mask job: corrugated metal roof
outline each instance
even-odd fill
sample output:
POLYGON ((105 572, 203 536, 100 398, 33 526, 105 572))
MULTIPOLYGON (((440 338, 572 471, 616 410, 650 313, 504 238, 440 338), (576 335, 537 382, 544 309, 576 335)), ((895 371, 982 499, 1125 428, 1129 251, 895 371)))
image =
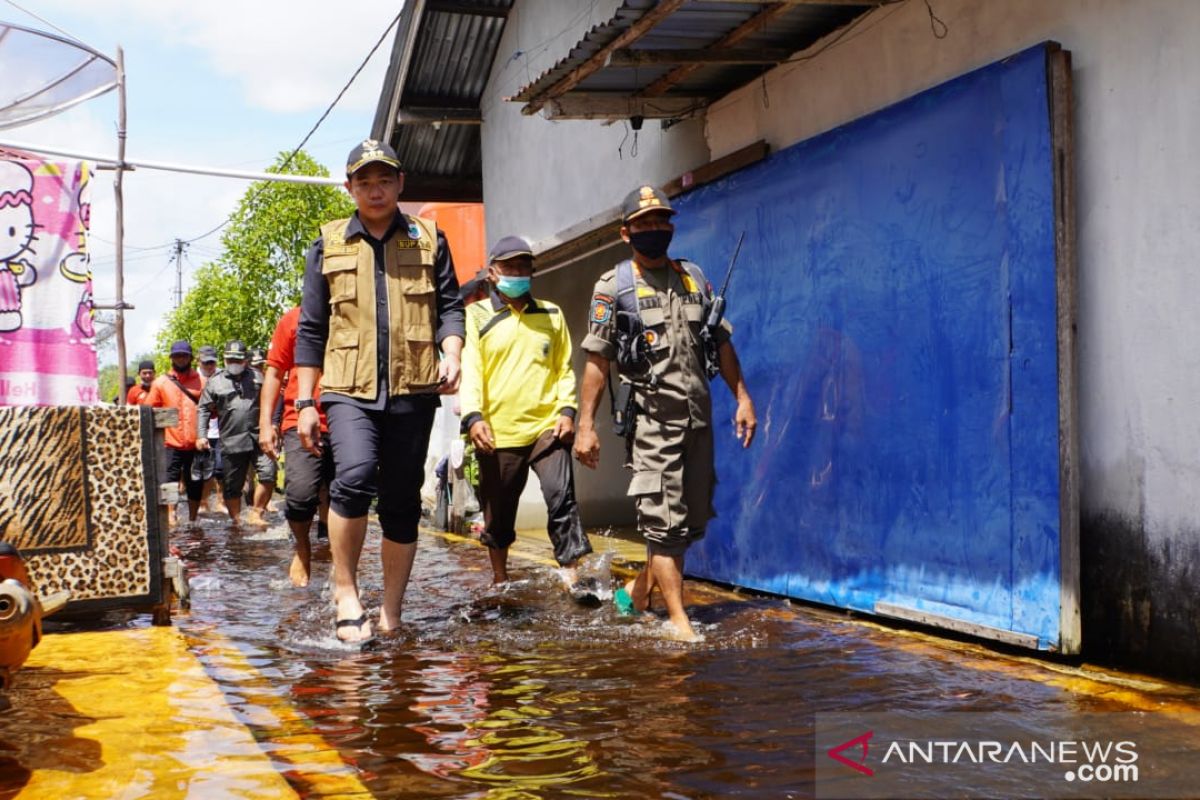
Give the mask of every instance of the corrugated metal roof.
POLYGON ((513 0, 408 0, 397 33, 373 128, 373 136, 390 141, 406 168, 406 198, 424 200, 457 200, 480 201, 482 177, 479 106, 513 0), (400 116, 424 118, 423 122, 397 121, 400 116), (463 118, 475 116, 476 121, 463 124, 463 118))
MULTIPOLYGON (((759 13, 777 6, 772 3, 751 3, 687 2, 628 47, 633 50, 665 50, 706 49, 759 13)), ((861 5, 839 3, 821 4, 817 2, 792 5, 758 30, 746 36, 736 46, 740 49, 783 48, 793 53, 802 50, 880 4, 865 2, 861 5)), ((528 102, 551 87, 610 44, 658 4, 657 0, 626 0, 608 21, 595 26, 571 49, 570 53, 514 95, 513 100, 528 102)), ((750 81, 773 66, 769 64, 753 65, 707 65, 699 68, 671 88, 666 96, 673 94, 717 98, 750 81)), ((655 65, 634 68, 606 66, 589 75, 571 89, 577 92, 610 92, 634 95, 673 70, 673 66, 655 65)))
MULTIPOLYGON (((406 0, 372 131, 375 138, 385 138, 396 148, 407 172, 406 197, 424 200, 481 200, 482 173, 479 107, 514 0, 406 0)), ((887 0, 865 0, 859 5, 841 0, 788 4, 689 0, 626 47, 633 50, 706 50, 761 13, 762 26, 742 36, 735 46, 743 50, 783 49, 787 52, 800 51, 887 0)), ((663 116, 691 113, 772 68, 769 64, 709 64, 684 68, 670 86, 649 94, 664 98, 660 106, 646 105, 646 115, 663 116)), ((647 13, 659 8, 660 0, 625 0, 607 21, 591 28, 567 55, 516 94, 513 99, 527 102, 538 97, 633 28, 647 13)), ((560 98, 585 99, 590 92, 623 102, 645 95, 650 86, 679 67, 668 65, 638 66, 605 66, 586 76, 560 98)))

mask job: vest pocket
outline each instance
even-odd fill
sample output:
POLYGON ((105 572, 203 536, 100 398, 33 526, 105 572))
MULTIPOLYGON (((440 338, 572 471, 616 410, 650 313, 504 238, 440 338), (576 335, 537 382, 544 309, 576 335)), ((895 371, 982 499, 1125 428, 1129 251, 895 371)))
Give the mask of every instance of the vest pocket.
POLYGON ((399 272, 399 287, 403 297, 404 310, 403 319, 405 337, 410 341, 433 342, 436 334, 435 328, 436 298, 431 266, 402 266, 399 272))
POLYGON ((321 269, 329 284, 331 304, 357 299, 357 255, 342 255, 332 256, 326 255, 321 269))
POLYGON ((355 379, 359 349, 359 341, 358 332, 353 329, 331 330, 326 351, 324 368, 321 381, 322 389, 337 392, 353 391, 356 387, 355 379))

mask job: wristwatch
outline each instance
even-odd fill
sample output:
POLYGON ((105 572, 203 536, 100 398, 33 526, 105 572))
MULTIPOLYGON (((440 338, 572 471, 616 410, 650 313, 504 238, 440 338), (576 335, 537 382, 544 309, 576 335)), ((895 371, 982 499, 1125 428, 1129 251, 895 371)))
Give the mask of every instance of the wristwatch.
POLYGON ((306 408, 315 407, 315 400, 311 398, 307 399, 297 399, 294 404, 295 409, 298 411, 302 410, 306 408))

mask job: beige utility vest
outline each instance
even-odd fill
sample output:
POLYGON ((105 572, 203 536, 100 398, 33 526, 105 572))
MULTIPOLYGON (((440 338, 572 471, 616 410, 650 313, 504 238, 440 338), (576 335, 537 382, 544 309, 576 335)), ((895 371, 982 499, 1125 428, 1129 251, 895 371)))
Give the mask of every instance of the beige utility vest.
POLYGON ((330 289, 330 321, 321 382, 321 390, 373 401, 378 395, 377 311, 387 315, 389 332, 388 391, 391 396, 432 391, 438 384, 436 284, 433 277, 437 243, 435 222, 415 216, 405 217, 417 226, 419 237, 410 239, 402 228, 384 245, 386 297, 383 304, 377 303, 374 250, 364 236, 348 243, 344 234, 350 219, 337 220, 323 225, 323 272, 330 289))

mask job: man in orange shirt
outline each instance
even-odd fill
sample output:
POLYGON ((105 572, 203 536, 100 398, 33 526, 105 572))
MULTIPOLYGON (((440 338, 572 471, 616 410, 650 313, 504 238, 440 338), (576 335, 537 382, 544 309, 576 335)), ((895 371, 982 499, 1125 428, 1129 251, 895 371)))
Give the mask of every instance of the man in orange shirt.
POLYGON ((126 396, 126 405, 140 405, 149 393, 150 387, 156 376, 154 364, 152 360, 144 360, 139 363, 138 374, 140 382, 130 386, 126 396))
POLYGON ((294 404, 297 397, 298 383, 292 375, 300 310, 298 305, 286 312, 278 322, 268 350, 260 398, 259 445, 263 453, 276 460, 281 445, 286 458, 285 515, 293 536, 295 552, 289 572, 292 585, 299 587, 307 586, 309 581, 311 553, 309 534, 314 516, 319 512, 318 533, 325 528, 329 503, 328 488, 335 474, 326 418, 319 405, 320 388, 314 388, 313 399, 318 403, 321 455, 315 455, 301 445, 297 429, 298 417, 294 404), (274 418, 282 386, 282 417, 277 434, 274 418))
MULTIPOLYGON (((198 404, 203 387, 203 380, 197 371, 192 368, 193 355, 190 343, 178 340, 171 347, 170 356, 172 367, 166 374, 155 379, 142 403, 154 407, 169 407, 177 409, 180 422, 174 427, 165 430, 167 463, 166 476, 168 481, 183 482, 188 502, 189 522, 196 522, 204 482, 192 478, 192 462, 196 452, 196 432, 198 404)), ((176 524, 174 505, 169 508, 170 525, 176 524)))

